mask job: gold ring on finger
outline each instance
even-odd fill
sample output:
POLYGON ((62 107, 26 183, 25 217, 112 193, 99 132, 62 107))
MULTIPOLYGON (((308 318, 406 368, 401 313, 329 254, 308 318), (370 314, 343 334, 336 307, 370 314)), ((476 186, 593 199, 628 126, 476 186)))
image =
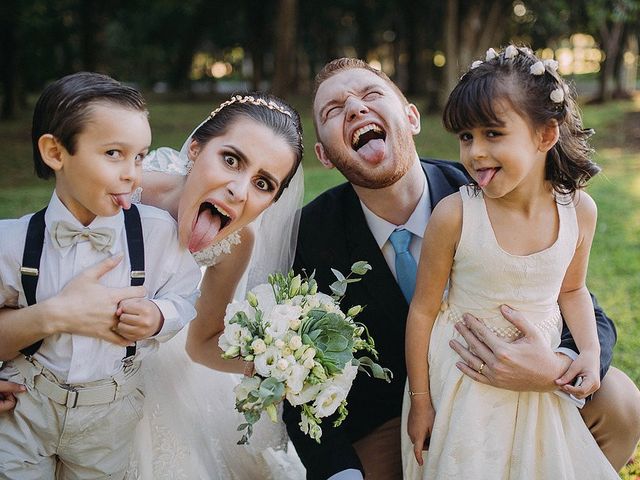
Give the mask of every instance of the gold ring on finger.
POLYGON ((482 362, 477 371, 480 374, 482 374, 483 370, 485 366, 485 362, 482 362))

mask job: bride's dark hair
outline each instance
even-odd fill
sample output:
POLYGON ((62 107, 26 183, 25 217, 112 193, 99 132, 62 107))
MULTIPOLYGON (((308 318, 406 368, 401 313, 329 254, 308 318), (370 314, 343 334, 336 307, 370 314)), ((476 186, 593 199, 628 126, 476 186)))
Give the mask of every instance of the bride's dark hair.
POLYGON ((204 145, 213 138, 223 135, 232 124, 241 116, 248 117, 268 127, 276 134, 283 138, 291 147, 295 155, 294 165, 285 178, 276 194, 274 201, 281 196, 283 191, 289 184, 301 162, 303 154, 302 126, 299 114, 295 109, 281 99, 269 94, 257 92, 246 94, 237 94, 221 104, 197 130, 193 133, 192 138, 197 141, 200 145, 204 145))
POLYGON ((443 124, 448 131, 456 133, 482 125, 503 125, 495 110, 498 100, 508 101, 512 108, 536 127, 546 125, 555 120, 559 127, 559 139, 553 148, 546 155, 545 179, 551 183, 556 192, 572 194, 583 186, 601 169, 591 159, 593 152, 587 140, 595 131, 583 128, 580 112, 575 99, 575 92, 556 71, 557 64, 537 58, 528 48, 511 46, 499 54, 492 50, 487 53, 493 53, 487 61, 474 63, 469 71, 465 73, 450 95, 443 113, 443 124))

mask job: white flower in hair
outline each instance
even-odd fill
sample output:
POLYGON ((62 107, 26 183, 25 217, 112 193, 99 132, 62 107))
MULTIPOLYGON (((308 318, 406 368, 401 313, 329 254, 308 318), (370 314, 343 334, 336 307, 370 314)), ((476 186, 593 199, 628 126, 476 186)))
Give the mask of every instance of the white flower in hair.
POLYGON ((545 70, 545 67, 542 61, 538 61, 530 67, 530 73, 534 75, 540 75, 544 74, 545 70))
POLYGON ((477 60, 472 63, 470 68, 473 70, 474 69, 480 66, 483 62, 479 60, 477 60))
POLYGON ((489 61, 497 57, 498 55, 496 51, 492 48, 489 48, 486 52, 486 56, 485 61, 489 61))
POLYGON ((513 45, 509 45, 505 50, 504 55, 506 59, 510 59, 515 57, 518 53, 518 49, 513 45))
POLYGON ((550 99, 555 103, 562 103, 564 100, 565 94, 564 89, 560 87, 553 90, 550 94, 550 99))
POLYGON ((543 61, 544 65, 550 69, 550 71, 551 71, 555 73, 558 69, 559 65, 557 61, 552 59, 548 59, 543 61))

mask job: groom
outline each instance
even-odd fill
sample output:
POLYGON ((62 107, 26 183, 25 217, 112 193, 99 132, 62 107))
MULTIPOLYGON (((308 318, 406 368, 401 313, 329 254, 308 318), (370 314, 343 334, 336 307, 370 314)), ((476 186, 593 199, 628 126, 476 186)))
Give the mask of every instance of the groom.
MULTIPOLYGON (((285 407, 284 417, 290 437, 307 469, 308 480, 390 479, 402 479, 400 447, 400 416, 406 373, 404 358, 404 338, 408 304, 402 292, 406 279, 398 277, 395 266, 395 250, 388 237, 399 225, 410 232, 409 252, 418 261, 423 233, 431 211, 440 200, 469 181, 459 164, 418 157, 413 140, 420 130, 420 114, 387 76, 360 60, 348 58, 330 61, 316 77, 313 116, 317 139, 314 152, 325 167, 338 169, 349 181, 322 194, 303 209, 294 268, 309 273, 315 270, 319 288, 325 292, 334 280, 330 267, 346 272, 355 261, 366 260, 374 267, 361 282, 350 284, 344 301, 344 306, 361 305, 366 307, 357 319, 366 324, 380 354, 380 364, 393 370, 394 378, 390 384, 361 374, 357 377, 348 398, 349 415, 340 427, 332 428, 327 418, 320 445, 303 435, 298 427, 299 412, 291 407, 285 407)), ((471 319, 461 332, 476 355, 459 344, 453 346, 466 364, 461 370, 478 381, 506 389, 546 391, 554 389, 554 382, 566 369, 571 360, 565 354, 554 353, 516 311, 509 318, 526 336, 516 344, 505 344, 471 319)), ((584 410, 583 416, 599 444, 616 469, 621 468, 632 453, 640 434, 640 392, 623 373, 609 366, 616 336, 614 325, 595 303, 602 354, 602 387, 584 410)), ((570 339, 561 343, 568 355, 575 349, 570 339)))

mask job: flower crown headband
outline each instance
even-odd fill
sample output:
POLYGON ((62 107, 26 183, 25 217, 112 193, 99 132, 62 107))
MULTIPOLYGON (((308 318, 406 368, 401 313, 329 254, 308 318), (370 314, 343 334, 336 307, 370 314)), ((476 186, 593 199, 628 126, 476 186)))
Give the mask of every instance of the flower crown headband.
MULTIPOLYGON (((543 75, 547 70, 551 73, 556 73, 558 69, 558 63, 556 60, 548 59, 543 61, 539 60, 530 66, 529 73, 536 76, 543 75)), ((561 86, 551 91, 549 95, 550 100, 554 103, 559 104, 563 103, 565 98, 565 89, 561 86)), ((517 56, 521 52, 515 45, 508 45, 503 53, 505 59, 511 59, 517 56)), ((486 53, 485 62, 487 62, 499 56, 499 55, 493 48, 489 48, 486 53)), ((478 67, 484 63, 484 61, 479 60, 472 62, 470 69, 472 70, 478 67)), ((527 48, 523 48, 524 52, 533 55, 533 52, 527 48)))
POLYGON ((212 118, 224 108, 235 103, 241 103, 243 104, 248 103, 257 106, 263 106, 272 110, 275 110, 293 119, 292 113, 287 109, 272 100, 267 101, 267 100, 249 95, 245 96, 235 95, 228 100, 220 104, 219 107, 214 110, 210 113, 209 117, 212 118))

